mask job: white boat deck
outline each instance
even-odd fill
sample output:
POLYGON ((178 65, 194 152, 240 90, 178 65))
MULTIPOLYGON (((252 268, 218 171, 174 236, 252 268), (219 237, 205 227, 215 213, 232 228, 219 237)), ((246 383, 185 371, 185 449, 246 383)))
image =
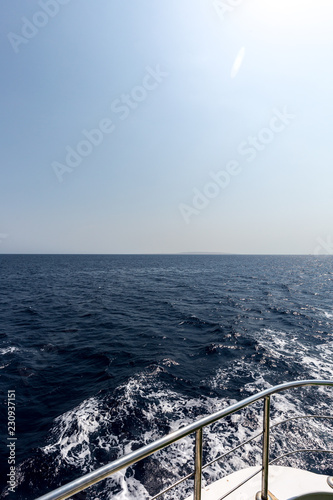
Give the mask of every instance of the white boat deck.
MULTIPOLYGON (((272 500, 297 500, 295 499, 318 500, 333 499, 333 490, 327 483, 327 476, 321 475, 295 468, 278 466, 269 466, 269 491, 272 495, 272 500)), ((251 467, 238 471, 202 489, 202 500, 218 500, 240 483, 256 471, 259 467, 251 467)), ((254 500, 256 494, 261 488, 261 472, 254 477, 238 489, 226 497, 226 500, 254 500)), ((193 500, 193 496, 189 496, 186 500, 193 500)))

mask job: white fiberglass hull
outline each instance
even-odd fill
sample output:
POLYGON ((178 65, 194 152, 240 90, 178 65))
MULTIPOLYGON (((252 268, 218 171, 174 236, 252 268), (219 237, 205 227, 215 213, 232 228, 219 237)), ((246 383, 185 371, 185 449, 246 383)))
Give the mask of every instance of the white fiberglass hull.
MULTIPOLYGON (((329 499, 333 500, 333 489, 327 484, 327 476, 321 475, 295 468, 278 466, 269 466, 269 490, 272 494, 272 500, 307 500, 322 500, 329 499)), ((236 486, 255 472, 259 467, 250 467, 234 473, 221 479, 202 489, 202 500, 218 500, 230 491, 236 486)), ((261 472, 254 477, 236 490, 236 491, 227 496, 227 500, 255 500, 255 494, 261 490, 261 472)), ((193 500, 193 496, 189 496, 186 500, 193 500)))

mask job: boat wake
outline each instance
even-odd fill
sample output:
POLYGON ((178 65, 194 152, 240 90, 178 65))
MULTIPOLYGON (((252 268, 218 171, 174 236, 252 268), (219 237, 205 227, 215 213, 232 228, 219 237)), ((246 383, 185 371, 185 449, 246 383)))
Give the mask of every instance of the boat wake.
MULTIPOLYGON (((171 360, 164 358, 164 366, 155 364, 120 386, 112 393, 102 392, 56 418, 47 439, 47 444, 37 450, 34 457, 20 465, 21 486, 25 489, 35 483, 34 476, 38 475, 39 488, 36 495, 53 489, 92 470, 96 469, 202 417, 235 403, 235 399, 206 395, 199 398, 187 396, 180 392, 170 390, 170 385, 165 382, 166 368, 171 360)), ((149 498, 184 476, 192 472, 194 467, 194 436, 189 436, 104 481, 100 484, 89 488, 82 498, 105 500, 112 499, 120 500, 149 498)), ((203 455, 205 464, 261 431, 262 422, 262 403, 256 404, 205 429, 203 455)), ((330 444, 327 437, 328 423, 322 420, 288 422, 272 432, 271 447, 271 456, 277 456, 293 449, 305 447, 328 448, 330 444)), ((316 388, 304 388, 273 396, 271 412, 273 424, 287 418, 303 414, 306 402, 321 413, 330 413, 324 397, 318 399, 318 391, 324 394, 326 389, 316 388)), ((261 463, 261 453, 260 438, 241 448, 225 459, 205 469, 202 484, 206 485, 236 470, 261 463)), ((315 458, 310 456, 294 456, 283 460, 278 464, 305 468, 311 471, 315 458)), ((261 375, 256 381, 245 384, 242 398, 270 386, 260 367, 261 375)), ((174 500, 190 495, 193 489, 193 480, 188 480, 163 497, 174 500)), ((217 386, 226 375, 221 369, 210 382, 211 387, 217 386)), ((273 339, 272 342, 262 341, 266 349, 277 344, 280 350, 284 348, 285 343, 273 339)), ((329 467, 324 458, 321 467, 324 473, 329 467)), ((241 367, 236 365, 235 373, 242 377, 241 367)), ((300 359, 312 369, 307 360, 300 352, 300 359)), ((277 351, 276 356, 283 355, 277 351)))

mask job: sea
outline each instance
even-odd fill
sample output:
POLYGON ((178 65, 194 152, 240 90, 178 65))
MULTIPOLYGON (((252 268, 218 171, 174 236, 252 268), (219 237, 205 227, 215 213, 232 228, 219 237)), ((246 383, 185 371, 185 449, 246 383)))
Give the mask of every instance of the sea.
MULTIPOLYGON (((90 471, 94 470, 189 423, 276 384, 303 379, 333 379, 333 256, 161 255, 0 255, 0 318, 1 472, 0 499, 31 500, 90 471), (8 422, 15 421, 15 441, 10 441, 8 422), (10 491, 10 474, 15 475, 15 487, 10 491), (15 460, 11 471, 9 459, 15 460)), ((148 499, 193 470, 194 436, 190 436, 72 497, 76 500, 148 499)), ((207 463, 260 431, 262 424, 262 401, 204 429, 203 461, 207 463)), ((332 420, 313 418, 308 420, 295 419, 271 430, 270 459, 297 449, 333 449, 332 420)), ((332 415, 332 388, 306 387, 283 392, 271 398, 271 423, 306 414, 332 415)), ((205 469, 202 477, 205 485, 241 468, 261 464, 261 443, 258 439, 205 469)), ((332 455, 302 452, 280 459, 278 464, 305 468, 325 474, 333 474, 332 455)), ((172 500, 186 498, 194 490, 191 478, 160 498, 172 500)))

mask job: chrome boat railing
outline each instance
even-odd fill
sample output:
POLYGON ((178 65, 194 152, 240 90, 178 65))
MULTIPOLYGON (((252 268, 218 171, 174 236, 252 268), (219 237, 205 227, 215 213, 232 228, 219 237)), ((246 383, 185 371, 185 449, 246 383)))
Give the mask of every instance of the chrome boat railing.
POLYGON ((123 469, 143 459, 181 439, 195 432, 195 469, 193 473, 183 478, 150 499, 154 500, 182 482, 194 476, 194 500, 201 500, 201 484, 202 470, 223 458, 245 444, 263 435, 262 466, 257 472, 219 499, 225 498, 236 489, 256 475, 261 472, 261 491, 257 493, 256 500, 268 500, 268 474, 269 464, 275 462, 284 456, 304 451, 333 453, 333 450, 295 450, 279 457, 269 462, 269 443, 270 429, 288 421, 300 418, 333 418, 332 416, 320 415, 308 415, 291 418, 270 426, 270 399, 272 395, 288 389, 309 386, 333 386, 333 381, 319 380, 304 380, 280 384, 260 392, 228 407, 203 418, 165 436, 137 450, 79 478, 40 497, 35 500, 63 500, 97 483, 123 469), (262 399, 264 400, 263 424, 263 430, 257 434, 226 453, 218 457, 212 462, 202 465, 202 432, 203 428, 220 420, 262 399))

